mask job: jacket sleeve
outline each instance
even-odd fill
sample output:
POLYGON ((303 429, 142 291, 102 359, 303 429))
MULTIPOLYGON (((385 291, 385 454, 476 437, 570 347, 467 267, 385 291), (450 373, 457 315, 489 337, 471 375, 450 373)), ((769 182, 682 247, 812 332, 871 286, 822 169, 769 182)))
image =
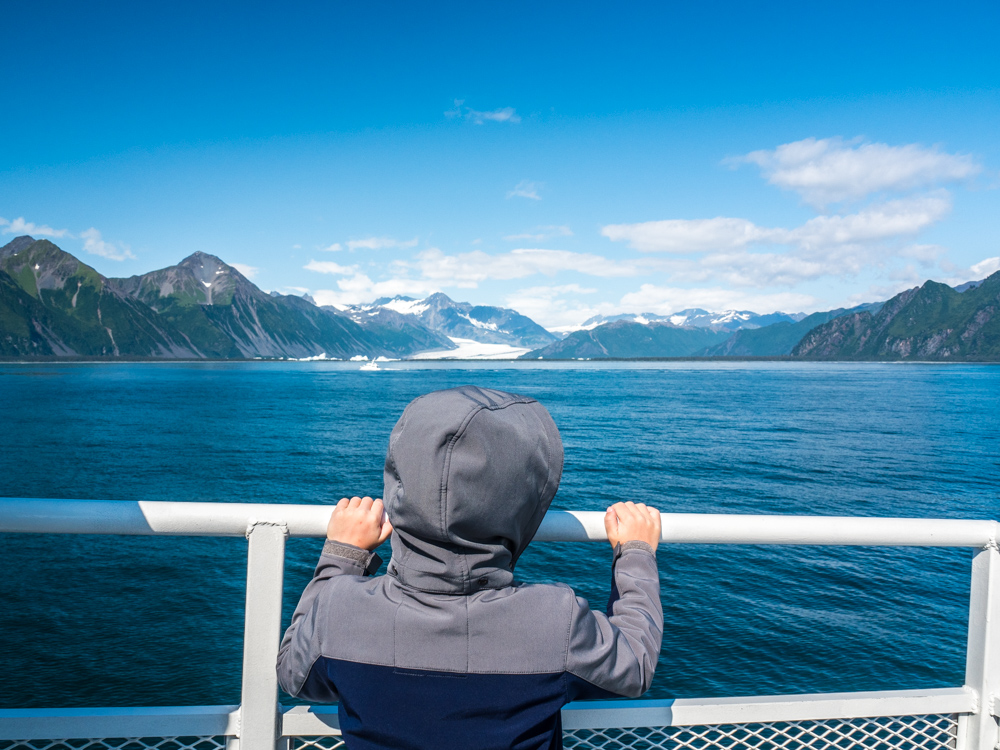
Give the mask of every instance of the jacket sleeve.
POLYGON ((278 681, 283 690, 291 695, 315 702, 332 703, 339 699, 334 685, 318 675, 309 681, 311 667, 321 655, 322 637, 326 626, 323 605, 324 595, 330 588, 335 578, 342 575, 359 576, 375 572, 381 563, 379 555, 350 545, 326 540, 313 577, 303 592, 280 645, 277 660, 278 681))
POLYGON ((571 677, 568 699, 607 697, 611 695, 638 697, 649 689, 660 652, 663 629, 663 620, 658 572, 654 550, 644 542, 632 541, 615 547, 612 575, 613 583, 607 614, 591 611, 586 600, 576 596, 571 618, 567 659, 567 671, 571 677))

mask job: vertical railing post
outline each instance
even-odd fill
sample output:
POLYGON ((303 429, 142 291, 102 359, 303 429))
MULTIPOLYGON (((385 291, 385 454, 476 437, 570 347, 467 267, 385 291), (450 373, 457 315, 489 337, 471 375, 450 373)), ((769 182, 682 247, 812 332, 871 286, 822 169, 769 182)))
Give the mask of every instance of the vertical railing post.
POLYGON ((1000 553, 995 540, 974 554, 972 568, 966 672, 966 686, 976 691, 979 697, 977 713, 960 717, 958 750, 994 750, 1000 740, 997 717, 1000 699, 1000 553))
POLYGON ((251 520, 246 533, 249 541, 247 575, 241 703, 238 750, 275 750, 278 733, 278 717, 276 661, 280 637, 285 541, 288 531, 285 525, 251 520))

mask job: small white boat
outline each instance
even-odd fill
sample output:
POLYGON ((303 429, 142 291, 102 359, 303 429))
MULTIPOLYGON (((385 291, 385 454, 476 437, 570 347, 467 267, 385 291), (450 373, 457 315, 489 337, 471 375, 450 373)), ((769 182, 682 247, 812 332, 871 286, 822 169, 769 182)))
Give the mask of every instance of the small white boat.
POLYGON ((371 360, 364 363, 359 369, 363 371, 377 371, 381 369, 375 360, 371 360))

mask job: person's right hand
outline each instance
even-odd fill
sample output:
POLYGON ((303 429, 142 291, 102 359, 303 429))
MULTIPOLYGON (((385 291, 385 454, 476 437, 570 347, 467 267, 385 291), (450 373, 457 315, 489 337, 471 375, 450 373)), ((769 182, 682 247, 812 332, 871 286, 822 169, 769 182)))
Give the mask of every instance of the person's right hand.
POLYGON ((619 543, 631 541, 641 541, 650 545, 655 550, 661 537, 661 522, 659 510, 629 501, 616 503, 607 509, 604 521, 609 541, 614 548, 619 543))
POLYGON ((369 551, 373 550, 387 539, 392 534, 392 525, 384 515, 383 500, 364 497, 342 498, 334 509, 328 524, 327 536, 329 540, 352 545, 369 551))

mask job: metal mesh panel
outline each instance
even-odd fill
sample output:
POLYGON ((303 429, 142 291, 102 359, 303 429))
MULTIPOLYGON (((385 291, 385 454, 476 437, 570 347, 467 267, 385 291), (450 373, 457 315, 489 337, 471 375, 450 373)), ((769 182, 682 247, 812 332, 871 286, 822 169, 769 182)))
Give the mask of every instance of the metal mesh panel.
POLYGON ((705 750, 746 748, 752 750, 852 750, 856 748, 868 750, 950 750, 956 747, 957 719, 956 715, 928 715, 922 716, 887 717, 748 724, 707 725, 684 727, 660 727, 581 729, 564 731, 564 747, 578 749, 599 748, 603 750, 652 750, 658 748, 705 750))
POLYGON ((290 750, 338 750, 346 747, 340 735, 335 736, 332 735, 328 736, 300 737, 290 738, 290 750))
POLYGON ((225 750, 227 737, 223 736, 181 736, 177 737, 112 738, 88 738, 45 740, 34 739, 18 740, 0 740, 0 750, 225 750))

